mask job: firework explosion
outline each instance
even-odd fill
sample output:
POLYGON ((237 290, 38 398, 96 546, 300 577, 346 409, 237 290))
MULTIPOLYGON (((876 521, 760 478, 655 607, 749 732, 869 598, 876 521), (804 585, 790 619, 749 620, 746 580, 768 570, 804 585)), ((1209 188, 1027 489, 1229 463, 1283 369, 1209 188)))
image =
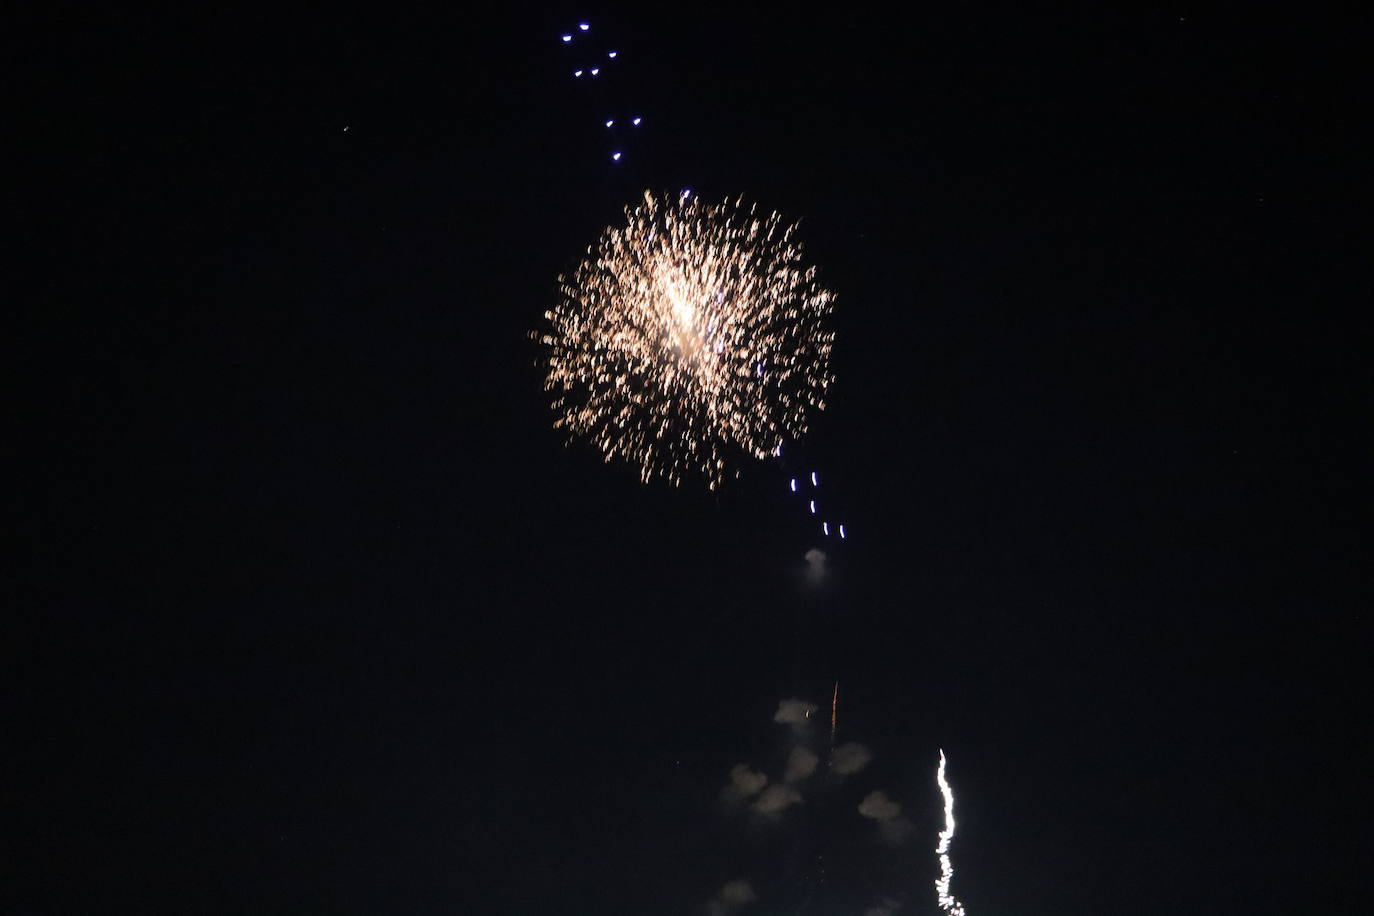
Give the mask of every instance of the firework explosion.
POLYGON ((554 392, 555 426, 594 443, 609 461, 620 458, 637 467, 644 482, 658 476, 677 484, 685 477, 701 477, 713 490, 728 476, 737 476, 740 458, 776 455, 785 440, 805 434, 809 411, 823 409, 833 335, 824 327, 834 296, 817 285, 815 268, 803 266, 801 247, 792 240, 796 225, 785 225, 777 213, 762 216, 739 200, 706 205, 687 192, 672 200, 645 193, 641 206, 626 209, 626 225, 607 228, 570 277, 560 277, 561 303, 545 315, 553 329, 534 337, 548 348, 546 389, 554 392))

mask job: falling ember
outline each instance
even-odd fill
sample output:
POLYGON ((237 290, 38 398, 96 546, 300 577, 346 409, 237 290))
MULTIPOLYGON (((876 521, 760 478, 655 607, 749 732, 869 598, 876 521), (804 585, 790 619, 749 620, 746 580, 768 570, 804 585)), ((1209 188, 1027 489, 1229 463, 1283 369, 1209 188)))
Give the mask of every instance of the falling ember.
POLYGON ((953 870, 949 855, 950 844, 955 832, 955 823, 953 815, 954 800, 952 791, 945 778, 946 759, 941 749, 937 775, 937 783, 942 793, 944 801, 945 827, 939 834, 939 842, 936 851, 940 861, 941 875, 936 881, 937 898, 940 907, 952 916, 965 916, 964 907, 949 893, 953 870))
POLYGON ((560 277, 561 303, 545 315, 553 328, 532 336, 546 347, 546 389, 554 392, 555 427, 595 443, 607 460, 624 460, 637 467, 643 480, 661 477, 677 485, 686 476, 700 477, 714 490, 726 477, 737 476, 742 458, 763 459, 778 452, 781 441, 805 434, 811 412, 824 409, 824 396, 832 379, 828 367, 833 335, 825 326, 834 296, 818 285, 815 268, 805 266, 791 226, 776 214, 763 215, 741 201, 707 204, 685 191, 668 199, 646 192, 640 206, 626 209, 626 225, 607 228, 570 276, 560 277))

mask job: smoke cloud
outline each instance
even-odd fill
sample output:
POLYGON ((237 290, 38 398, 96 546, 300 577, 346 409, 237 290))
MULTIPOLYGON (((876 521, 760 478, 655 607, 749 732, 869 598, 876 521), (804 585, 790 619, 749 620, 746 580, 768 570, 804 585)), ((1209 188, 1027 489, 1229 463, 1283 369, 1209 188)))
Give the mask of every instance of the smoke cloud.
POLYGON ((914 824, 905 817, 899 816, 879 822, 879 833, 884 840, 894 845, 898 845, 904 842, 914 831, 914 824))
POLYGON ((807 565, 805 574, 808 584, 815 586, 821 584, 827 576, 827 564, 828 558, 825 552, 816 548, 812 548, 803 555, 807 565))
POLYGON ((897 817, 901 811, 901 805, 890 798, 881 789, 870 793, 863 799, 858 808, 859 813, 865 817, 880 821, 885 821, 897 817))
POLYGON ((805 726, 810 716, 819 709, 815 704, 796 698, 781 701, 778 709, 773 718, 774 723, 787 724, 794 727, 805 726))
POLYGON ((706 909, 709 916, 726 916, 746 904, 755 901, 757 896, 748 880, 738 879, 726 883, 708 903, 706 909))
POLYGON ((733 804, 737 804, 742 802, 763 790, 768 782, 767 774, 752 770, 747 764, 741 763, 731 768, 729 775, 729 781, 722 791, 721 796, 723 801, 733 804))
POLYGON ((841 776, 847 776, 858 772, 863 769, 872 758, 871 752, 864 745, 854 742, 849 742, 836 748, 831 757, 831 770, 841 776))
POLYGON ((818 761, 817 755, 807 748, 802 746, 798 746, 793 748, 785 768, 784 777, 784 783, 795 783, 807 778, 815 771, 818 761))
POLYGON ((885 792, 880 790, 869 793, 858 806, 859 813, 863 816, 877 821, 880 834, 884 840, 894 844, 900 844, 910 835, 915 827, 910 820, 901 816, 901 805, 889 797, 885 792))
POLYGON ((751 806, 751 810, 759 814, 770 816, 777 815, 793 804, 801 803, 802 798, 799 792, 791 786, 782 784, 775 784, 765 788, 751 806))

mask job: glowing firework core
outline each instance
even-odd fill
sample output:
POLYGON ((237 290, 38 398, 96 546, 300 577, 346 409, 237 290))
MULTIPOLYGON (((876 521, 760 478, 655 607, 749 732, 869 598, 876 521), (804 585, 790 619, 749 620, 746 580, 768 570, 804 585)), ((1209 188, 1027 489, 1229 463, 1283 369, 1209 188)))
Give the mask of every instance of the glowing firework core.
POLYGON ((570 277, 560 277, 561 303, 546 315, 554 330, 535 337, 548 348, 546 388, 555 391, 556 426, 595 442, 608 461, 619 456, 638 466, 645 482, 657 475, 678 484, 684 475, 701 475, 712 490, 729 474, 738 475, 736 458, 746 455, 760 460, 778 452, 784 438, 805 434, 809 410, 823 409, 833 335, 823 327, 834 297, 817 285, 814 267, 802 267, 800 247, 790 240, 796 226, 785 226, 777 213, 762 217, 739 201, 711 205, 685 192, 674 199, 659 199, 646 191, 642 205, 628 210, 624 227, 608 227, 570 277))

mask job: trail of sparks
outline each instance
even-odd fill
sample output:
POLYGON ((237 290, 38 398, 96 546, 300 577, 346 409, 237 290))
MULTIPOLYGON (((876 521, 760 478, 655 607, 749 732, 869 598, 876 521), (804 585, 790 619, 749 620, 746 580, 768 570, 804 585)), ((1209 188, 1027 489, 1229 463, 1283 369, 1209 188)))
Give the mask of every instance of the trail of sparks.
POLYGON ((739 476, 738 458, 764 459, 777 453, 783 440, 806 433, 810 411, 824 409, 833 334, 824 328, 834 296, 817 284, 815 268, 803 266, 800 246, 791 240, 796 225, 786 225, 778 214, 761 215, 740 200, 710 205, 685 192, 672 200, 645 193, 641 206, 626 210, 626 225, 607 228, 570 277, 560 277, 561 303, 545 315, 553 330, 532 335, 547 348, 545 389, 554 391, 555 426, 594 443, 609 461, 619 458, 637 466, 644 482, 658 476, 678 485, 685 476, 701 477, 713 490, 728 476, 739 476))
POLYGON ((945 827, 940 833, 936 851, 941 864, 941 875, 935 882, 939 906, 952 916, 965 916, 964 907, 950 894, 950 888, 953 870, 949 855, 949 848, 955 832, 955 823, 953 814, 954 800, 952 791, 945 777, 946 760, 942 749, 937 774, 937 782, 942 793, 944 801, 945 827))
POLYGON ((832 753, 834 749, 837 726, 838 690, 838 681, 836 681, 832 695, 831 727, 830 738, 830 749, 832 753))

